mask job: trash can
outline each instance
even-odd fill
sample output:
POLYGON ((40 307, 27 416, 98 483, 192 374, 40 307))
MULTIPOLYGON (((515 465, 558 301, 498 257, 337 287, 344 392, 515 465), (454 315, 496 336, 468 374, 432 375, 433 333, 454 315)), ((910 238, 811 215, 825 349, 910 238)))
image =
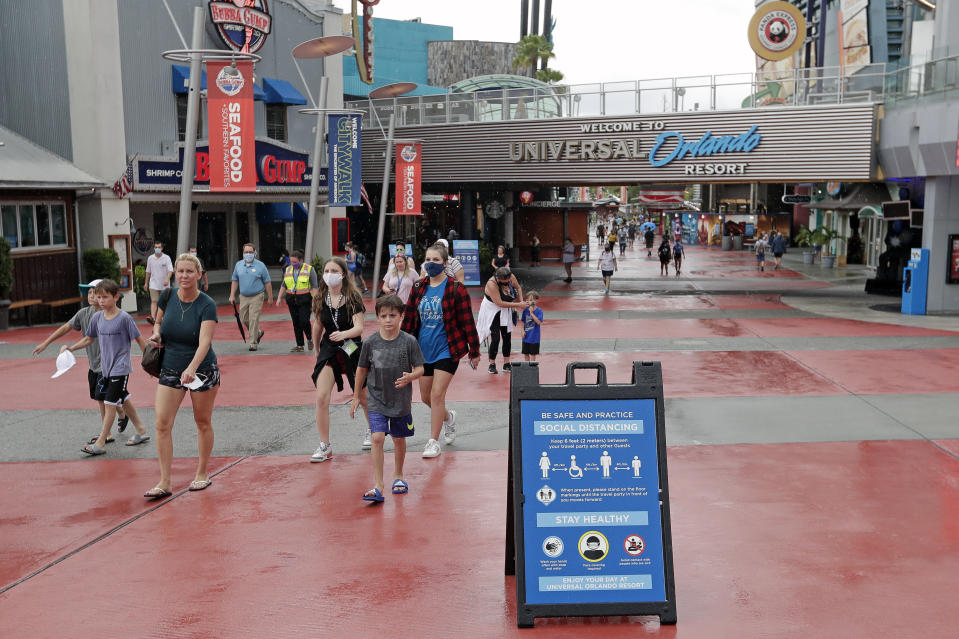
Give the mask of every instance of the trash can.
POLYGON ((732 237, 725 234, 722 238, 721 249, 727 251, 732 249, 732 237))
POLYGON ((733 250, 743 250, 743 245, 744 237, 741 235, 732 236, 732 246, 733 250))

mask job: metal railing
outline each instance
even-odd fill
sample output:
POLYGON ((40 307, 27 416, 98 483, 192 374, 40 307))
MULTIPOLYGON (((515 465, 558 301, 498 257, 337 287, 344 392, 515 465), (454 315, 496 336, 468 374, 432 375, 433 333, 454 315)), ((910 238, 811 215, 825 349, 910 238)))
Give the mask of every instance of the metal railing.
POLYGON ((352 101, 345 106, 364 111, 363 128, 376 128, 395 112, 398 126, 416 126, 470 122, 606 116, 625 116, 783 106, 803 106, 871 102, 885 103, 891 106, 919 99, 950 98, 959 94, 959 54, 929 60, 917 60, 896 65, 874 64, 858 67, 853 74, 845 74, 840 66, 786 71, 698 76, 573 85, 556 85, 549 88, 522 88, 352 101))

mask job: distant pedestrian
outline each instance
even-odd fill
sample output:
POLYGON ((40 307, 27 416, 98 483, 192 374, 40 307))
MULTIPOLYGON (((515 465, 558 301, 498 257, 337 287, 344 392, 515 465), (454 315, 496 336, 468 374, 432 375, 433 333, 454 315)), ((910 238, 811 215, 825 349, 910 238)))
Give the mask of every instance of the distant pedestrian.
POLYGON ((424 267, 427 277, 415 283, 405 308, 401 329, 417 338, 424 357, 424 374, 419 383, 420 399, 431 408, 430 435, 422 454, 423 458, 434 458, 442 454, 438 439, 445 428, 444 442, 451 445, 456 437, 455 425, 456 410, 447 409, 446 395, 461 358, 468 354, 470 364, 474 371, 480 359, 479 344, 469 294, 465 286, 449 276, 446 268, 449 257, 446 247, 439 242, 427 249, 424 260, 424 267))
POLYGON ((285 249, 283 249, 280 256, 278 260, 279 266, 284 270, 289 266, 291 262, 290 257, 290 253, 285 249))
POLYGON ((608 234, 606 240, 607 243, 611 243, 615 246, 617 242, 618 238, 618 234, 619 230, 617 226, 614 224, 608 234))
POLYGON ((170 286, 174 270, 171 258, 163 252, 164 246, 162 242, 154 242, 154 254, 148 257, 146 267, 146 274, 151 301, 150 317, 146 320, 151 324, 155 323, 157 312, 157 302, 162 291, 170 286))
POLYGON ((613 243, 607 243, 603 250, 598 257, 597 269, 601 270, 605 289, 605 294, 608 295, 610 291, 611 278, 613 274, 618 268, 614 247, 613 243))
POLYGON ((86 347, 96 340, 99 346, 101 362, 100 391, 103 395, 104 411, 100 434, 95 441, 84 446, 80 451, 91 456, 104 455, 105 445, 117 414, 117 406, 123 406, 126 414, 133 423, 136 431, 133 437, 126 442, 128 446, 138 445, 150 440, 146 428, 130 400, 130 394, 127 389, 128 379, 133 372, 130 354, 130 342, 135 341, 142 350, 146 348, 146 341, 141 335, 132 317, 117 306, 120 297, 118 284, 111 279, 103 279, 95 286, 95 292, 100 308, 90 320, 83 337, 73 345, 61 347, 60 352, 77 350, 86 347))
POLYGON ((303 262, 304 256, 303 252, 297 249, 292 252, 289 257, 290 264, 285 268, 279 291, 276 299, 275 306, 279 306, 280 302, 285 299, 292 321, 295 343, 289 352, 304 352, 304 342, 306 342, 306 351, 312 351, 314 346, 310 319, 312 311, 312 302, 318 291, 318 279, 315 269, 310 265, 303 262))
POLYGON ((491 266, 495 269, 503 267, 510 268, 510 261, 506 255, 504 246, 501 245, 496 248, 496 254, 491 261, 491 266))
POLYGON ((628 248, 632 249, 634 245, 634 242, 636 234, 636 226, 635 222, 628 224, 627 235, 628 233, 628 248))
POLYGON ((484 288, 484 295, 476 322, 479 341, 483 342, 489 337, 489 374, 497 374, 495 361, 501 337, 503 343, 502 352, 504 360, 503 368, 504 372, 511 372, 511 335, 518 319, 517 312, 529 305, 523 301, 522 292, 514 286, 512 275, 507 267, 499 267, 487 282, 484 288))
POLYGON ((540 265, 540 240, 536 234, 533 234, 531 241, 530 251, 531 253, 531 266, 535 267, 540 265))
POLYGON ((782 265, 782 257, 786 251, 787 243, 785 236, 782 233, 776 232, 770 244, 770 247, 774 257, 774 261, 775 265, 774 270, 779 270, 782 265))
MULTIPOLYGON (((408 438, 415 434, 411 410, 413 381, 422 377, 424 370, 424 359, 417 339, 400 330, 405 304, 397 295, 387 295, 376 300, 375 310, 380 329, 363 342, 356 371, 356 387, 361 388, 367 383, 368 418, 372 436, 371 444, 374 481, 374 488, 364 493, 363 500, 382 503, 384 488, 384 443, 386 434, 390 434, 394 447, 394 478, 391 490, 392 494, 405 494, 410 489, 403 472, 408 438)), ((355 392, 351 403, 350 414, 352 419, 363 399, 355 392)))
POLYGON ((527 300, 529 304, 528 308, 524 309, 521 320, 523 325, 524 331, 522 342, 522 351, 525 361, 530 362, 535 362, 536 358, 540 351, 541 333, 541 328, 544 317, 543 311, 538 304, 540 297, 537 291, 529 291, 527 295, 527 300))
POLYGON ((572 265, 575 261, 575 246, 573 243, 571 238, 566 237, 562 250, 562 259, 564 268, 567 276, 564 281, 567 283, 572 283, 572 265))
POLYGON ((187 250, 189 254, 197 258, 200 263, 201 277, 199 284, 200 291, 206 292, 208 290, 209 286, 207 271, 198 256, 198 252, 196 247, 191 247, 187 250))
POLYGON ((347 249, 346 262, 350 278, 357 282, 357 286, 365 293, 368 289, 363 276, 363 269, 365 265, 365 256, 359 252, 355 244, 347 243, 346 247, 347 249))
POLYGON ((256 258, 256 251, 253 244, 248 243, 243 245, 243 258, 235 264, 232 275, 229 301, 232 305, 237 302, 237 293, 239 292, 238 302, 241 321, 247 329, 250 351, 256 351, 263 334, 259 324, 263 305, 266 299, 272 300, 272 285, 270 276, 266 265, 256 258))
POLYGON ((364 303, 356 284, 349 276, 346 261, 339 257, 332 257, 324 264, 323 275, 318 294, 313 299, 313 313, 316 319, 313 328, 313 340, 317 345, 317 357, 312 377, 316 390, 316 419, 320 440, 319 446, 310 458, 310 462, 325 462, 333 456, 330 434, 330 402, 334 384, 339 392, 343 391, 343 376, 366 409, 365 389, 356 385, 355 374, 361 346, 365 312, 364 303))
POLYGON ((674 245, 672 250, 675 274, 675 275, 679 277, 682 266, 684 255, 684 246, 681 240, 677 240, 674 245))
MULTIPOLYGON (((414 260, 412 254, 407 252, 405 241, 400 240, 394 241, 394 256, 404 256, 406 259, 406 263, 415 275, 417 271, 416 265, 414 260)), ((393 271, 395 268, 395 263, 391 259, 388 269, 388 273, 393 271)))
POLYGON ((647 229, 644 234, 644 240, 646 245, 647 251, 647 257, 652 257, 652 250, 655 239, 655 235, 653 230, 651 227, 647 227, 647 229))
MULTIPOLYGON (((59 327, 33 350, 33 355, 36 356, 43 352, 49 345, 72 330, 76 330, 85 335, 87 329, 94 314, 101 310, 95 289, 102 280, 98 279, 88 283, 87 299, 88 305, 76 313, 70 320, 59 327)), ((102 429, 102 424, 105 414, 103 386, 100 382, 101 374, 100 350, 98 341, 94 340, 85 347, 89 369, 87 377, 90 399, 96 401, 99 408, 100 418, 98 422, 102 429)), ((122 406, 117 406, 118 430, 122 433, 126 428, 129 418, 125 416, 122 406)), ((116 440, 109 433, 104 443, 111 443, 116 440)), ((99 437, 99 433, 87 442, 94 443, 99 437)))
POLYGON ((664 235, 660 246, 658 250, 658 255, 661 266, 661 275, 668 275, 668 270, 669 264, 672 260, 672 253, 668 236, 664 235))
POLYGON ((171 495, 171 473, 173 453, 172 429, 179 408, 188 390, 191 398, 193 418, 197 429, 198 463, 194 479, 189 486, 190 491, 204 490, 212 484, 208 474, 208 464, 214 442, 212 414, 220 383, 220 374, 212 343, 217 316, 216 305, 212 298, 198 290, 197 284, 200 277, 200 266, 197 259, 184 253, 175 261, 177 288, 160 301, 159 315, 150 341, 163 347, 163 360, 155 398, 157 451, 160 468, 160 480, 155 487, 143 494, 148 500, 161 499, 171 495))
POLYGON ((383 278, 381 289, 384 294, 391 295, 396 295, 401 299, 404 304, 409 297, 413 284, 418 280, 418 275, 414 269, 410 266, 410 262, 403 253, 396 253, 394 257, 391 261, 390 266, 383 278))
POLYGON ((768 247, 768 243, 764 232, 755 242, 754 249, 758 266, 760 271, 764 271, 766 250, 768 247))
POLYGON ((605 224, 598 224, 596 230, 596 236, 599 241, 602 241, 605 237, 605 224))
POLYGON ((625 226, 621 225, 618 230, 617 237, 619 245, 619 252, 620 256, 625 256, 625 252, 627 247, 628 235, 628 231, 625 226))

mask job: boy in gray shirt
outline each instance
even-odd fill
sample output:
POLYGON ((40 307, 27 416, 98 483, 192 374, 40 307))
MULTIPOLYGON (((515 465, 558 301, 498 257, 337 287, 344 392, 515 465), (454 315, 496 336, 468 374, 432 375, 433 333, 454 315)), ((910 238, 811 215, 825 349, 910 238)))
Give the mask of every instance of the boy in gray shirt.
MULTIPOLYGON (((384 501, 384 442, 387 431, 392 437, 394 442, 394 480, 392 487, 392 494, 408 493, 408 484, 403 478, 403 468, 406 452, 406 439, 414 434, 411 411, 412 395, 411 382, 424 374, 424 361, 417 339, 400 330, 405 304, 397 295, 388 295, 377 299, 375 309, 380 328, 378 332, 363 341, 358 363, 354 388, 362 390, 367 382, 367 410, 372 438, 372 453, 375 487, 363 494, 363 500, 379 503, 384 501)), ((354 418, 360 402, 358 392, 354 392, 350 416, 354 418)))

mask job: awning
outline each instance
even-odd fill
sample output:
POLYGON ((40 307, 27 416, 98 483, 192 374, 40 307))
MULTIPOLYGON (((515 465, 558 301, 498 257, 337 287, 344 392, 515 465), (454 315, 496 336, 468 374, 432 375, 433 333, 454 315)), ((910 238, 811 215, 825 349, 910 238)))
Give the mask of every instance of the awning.
MULTIPOLYGON (((188 83, 190 71, 188 66, 178 65, 172 65, 172 91, 176 94, 184 94, 188 92, 188 83)), ((254 100, 259 101, 266 101, 266 93, 254 83, 254 100)), ((200 90, 207 90, 207 79, 205 71, 201 71, 201 75, 200 90)))
POLYGON ((306 221, 308 216, 306 207, 300 203, 272 202, 256 204, 256 218, 258 223, 266 224, 275 223, 287 223, 297 221, 306 221))
POLYGON ((811 202, 805 206, 815 209, 832 210, 859 210, 866 206, 881 206, 881 203, 891 199, 888 188, 884 184, 870 183, 855 184, 846 196, 838 199, 826 199, 816 202, 811 202))
MULTIPOLYGON (((0 142, 4 143, 0 151, 0 189, 73 189, 103 187, 110 186, 100 179, 85 172, 67 160, 0 125, 0 142)), ((122 163, 116 166, 118 172, 122 170, 122 163)))
POLYGON ((279 103, 279 104, 302 105, 307 104, 307 100, 291 83, 284 80, 269 78, 263 78, 263 89, 265 93, 265 97, 264 102, 270 104, 279 103))
POLYGON ((868 205, 861 208, 858 212, 859 217, 870 217, 883 218, 883 214, 881 206, 872 205, 868 205))

